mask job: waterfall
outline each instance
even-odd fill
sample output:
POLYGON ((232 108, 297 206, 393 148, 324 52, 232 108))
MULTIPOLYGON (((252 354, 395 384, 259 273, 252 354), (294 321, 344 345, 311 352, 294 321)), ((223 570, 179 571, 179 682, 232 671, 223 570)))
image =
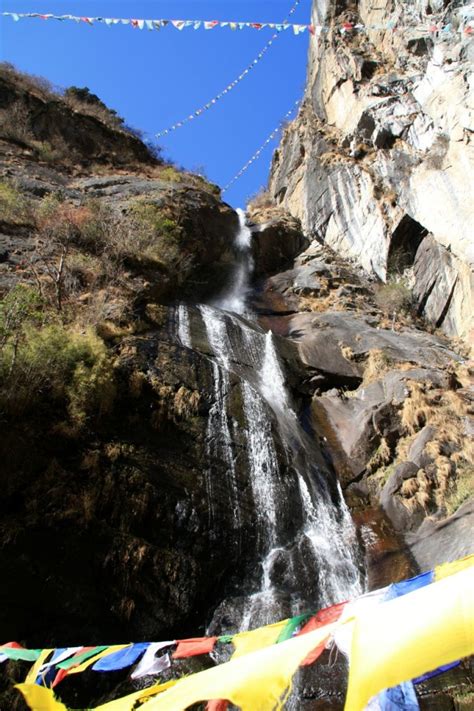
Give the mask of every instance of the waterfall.
POLYGON ((214 459, 225 463, 228 490, 233 514, 232 528, 239 529, 241 524, 240 506, 235 467, 232 438, 226 407, 226 396, 230 388, 229 369, 229 350, 227 346, 227 335, 224 322, 213 317, 213 310, 209 307, 202 305, 200 309, 209 342, 220 363, 212 362, 214 390, 214 403, 209 413, 206 436, 207 456, 210 465, 206 472, 206 484, 209 506, 209 516, 211 526, 214 518, 214 495, 213 497, 214 475, 212 464, 214 459))
POLYGON ((190 328, 189 316, 187 308, 184 304, 180 304, 177 311, 178 333, 178 338, 182 345, 186 347, 191 348, 192 346, 190 328))
MULTIPOLYGON (((326 472, 316 442, 303 428, 296 414, 271 332, 265 333, 244 318, 251 270, 250 233, 240 213, 241 227, 235 240, 237 261, 231 286, 215 304, 198 306, 211 354, 211 367, 213 382, 213 403, 209 412, 206 435, 208 467, 204 473, 207 492, 210 528, 216 519, 216 497, 219 493, 219 506, 229 512, 228 523, 240 536, 250 501, 254 526, 254 544, 260 552, 260 569, 254 567, 240 583, 244 596, 235 599, 235 615, 230 617, 229 632, 258 626, 301 611, 346 600, 362 592, 356 531, 338 484, 326 481, 326 472), (240 405, 244 422, 238 423, 229 411, 230 398, 236 397, 236 388, 240 389, 240 405), (225 465, 225 482, 217 480, 216 461, 225 465), (236 465, 237 454, 236 435, 240 441, 239 470, 236 465), (246 461, 245 475, 242 471, 242 455, 246 461)), ((188 307, 178 308, 177 335, 182 345, 192 347, 188 307)))
POLYGON ((234 241, 234 246, 236 254, 236 258, 235 267, 232 274, 230 287, 214 302, 215 306, 223 310, 239 314, 245 313, 246 307, 246 300, 249 290, 249 281, 251 273, 253 269, 253 262, 251 252, 251 232, 246 223, 245 212, 239 208, 237 212, 239 219, 239 228, 234 241))

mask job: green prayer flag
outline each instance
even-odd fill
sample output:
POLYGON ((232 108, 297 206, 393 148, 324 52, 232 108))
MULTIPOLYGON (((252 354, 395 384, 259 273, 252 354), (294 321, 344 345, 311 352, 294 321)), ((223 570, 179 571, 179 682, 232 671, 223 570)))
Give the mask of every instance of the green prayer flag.
POLYGON ((7 647, 0 647, 0 654, 5 656, 12 660, 23 661, 28 661, 33 662, 37 660, 43 650, 39 649, 34 649, 32 650, 19 648, 7 647))
POLYGON ((64 661, 57 665, 57 668, 67 670, 85 661, 91 657, 99 653, 104 650, 108 649, 109 645, 103 646, 98 646, 83 652, 64 661))
POLYGON ((218 638, 218 642, 223 643, 231 643, 234 635, 223 635, 218 638))
POLYGON ((283 642, 291 638, 296 630, 311 617, 313 613, 305 613, 290 619, 287 624, 283 629, 280 634, 277 640, 277 643, 283 642))

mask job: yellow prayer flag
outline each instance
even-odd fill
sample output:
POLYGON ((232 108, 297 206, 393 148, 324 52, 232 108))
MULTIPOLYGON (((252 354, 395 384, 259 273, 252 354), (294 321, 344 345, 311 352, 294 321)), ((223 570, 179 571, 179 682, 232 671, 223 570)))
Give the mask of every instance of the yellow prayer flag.
MULTIPOLYGON (((282 707, 283 697, 287 698, 286 690, 290 687, 292 677, 298 667, 308 654, 332 633, 335 627, 339 622, 300 636, 247 654, 223 664, 180 680, 169 690, 150 700, 140 707, 140 711, 182 711, 192 704, 211 699, 226 699, 244 711, 273 711, 282 707)), ((118 711, 129 711, 125 708, 118 711)))
POLYGON ((474 653, 474 569, 471 567, 393 600, 385 602, 368 613, 355 618, 350 661, 349 682, 345 711, 362 711, 371 698, 384 689, 392 687, 474 653))
POLYGON ((130 642, 129 644, 113 645, 93 656, 89 658, 77 666, 73 667, 68 670, 68 675, 80 673, 84 671, 91 666, 100 659, 124 648, 131 646, 130 642))
POLYGON ((249 631, 239 633, 233 636, 232 642, 235 648, 232 659, 235 659, 268 646, 275 644, 281 632, 287 624, 289 619, 249 631))
POLYGON ((97 707, 94 711, 131 711, 135 706, 136 702, 157 694, 168 689, 176 684, 178 680, 171 680, 164 683, 154 685, 151 687, 139 691, 97 707))
POLYGON ((44 649, 38 658, 30 669, 27 675, 25 680, 25 684, 34 684, 39 672, 40 668, 44 664, 48 657, 53 651, 53 649, 44 649))
POLYGON ((434 572, 434 577, 435 581, 437 581, 461 571, 466 569, 474 565, 474 555, 470 555, 461 559, 446 563, 435 567, 434 572))
POLYGON ((61 702, 56 699, 52 690, 35 684, 24 684, 17 684, 16 687, 23 695, 29 707, 35 711, 67 711, 67 708, 61 702))

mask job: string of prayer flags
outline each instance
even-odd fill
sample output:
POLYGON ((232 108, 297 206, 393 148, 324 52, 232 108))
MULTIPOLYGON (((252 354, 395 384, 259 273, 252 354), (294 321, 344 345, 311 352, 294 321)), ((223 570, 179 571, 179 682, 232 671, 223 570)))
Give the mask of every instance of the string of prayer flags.
MULTIPOLYGON (((297 24, 288 22, 289 17, 280 23, 266 23, 246 21, 229 21, 190 19, 186 20, 180 19, 112 18, 96 16, 57 15, 50 13, 26 13, 5 11, 0 13, 0 16, 8 17, 17 22, 24 19, 40 19, 44 21, 68 21, 87 25, 92 27, 96 24, 104 24, 109 27, 118 26, 129 26, 134 29, 158 31, 170 25, 179 31, 186 29, 192 29, 197 30, 201 28, 207 31, 217 28, 228 28, 233 31, 237 30, 252 29, 258 31, 269 29, 280 33, 291 29, 295 36, 307 32, 317 36, 332 29, 329 25, 297 24)), ((335 25, 335 29, 342 35, 371 30, 383 31, 400 29, 396 21, 390 20, 384 23, 371 25, 365 25, 361 23, 354 23, 347 20, 335 25)), ((441 21, 437 24, 431 21, 427 27, 419 28, 434 36, 439 33, 448 34, 453 31, 452 23, 445 23, 441 21)), ((472 16, 460 13, 460 21, 458 31, 465 35, 471 35, 474 31, 474 22, 472 16)), ((302 1, 298 0, 297 5, 302 1)))
MULTIPOLYGON (((239 171, 224 187, 220 193, 223 194, 238 180, 259 157, 268 144, 276 137, 280 129, 280 124, 271 133, 260 147, 239 171)), ((299 98, 283 118, 282 123, 288 119, 293 113, 300 102, 299 98)))
MULTIPOLYGON (((319 629, 327 625, 339 621, 347 603, 340 603, 321 610, 312 617, 300 631, 297 635, 302 635, 314 630, 319 629)), ((327 638, 325 638, 303 661, 301 666, 307 666, 313 664, 323 652, 326 646, 327 638)))
POLYGON ((101 646, 99 647, 83 647, 70 657, 56 666, 57 672, 52 684, 53 688, 57 686, 68 674, 73 668, 92 657, 95 657, 99 652, 109 648, 105 646, 101 646))
MULTIPOLYGON (((286 19, 281 23, 270 23, 231 21, 207 20, 193 19, 189 20, 175 19, 147 19, 125 18, 83 17, 71 15, 61 15, 33 13, 1 12, 0 16, 10 17, 16 22, 23 19, 35 19, 61 21, 72 21, 78 23, 85 23, 91 26, 95 24, 104 24, 108 26, 126 25, 138 30, 160 30, 169 25, 180 31, 186 28, 192 28, 196 30, 202 28, 207 31, 217 28, 223 28, 227 27, 234 31, 248 29, 260 31, 264 29, 269 29, 281 32, 292 29, 295 35, 308 31, 312 32, 315 28, 310 24, 299 24, 289 23, 286 19)), ((298 4, 302 1, 298 0, 298 4)))
POLYGON ((179 641, 177 648, 173 654, 173 659, 185 658, 198 655, 212 652, 218 639, 217 637, 202 637, 200 638, 192 638, 179 641))
POLYGON ((244 655, 225 663, 179 680, 173 687, 144 703, 140 711, 177 711, 186 709, 192 704, 212 699, 227 699, 243 711, 272 711, 276 708, 282 709, 282 697, 287 698, 293 676, 301 661, 326 637, 331 634, 332 628, 329 626, 300 637, 296 637, 276 645, 272 645, 244 655))
POLYGON ((434 579, 439 580, 452 575, 457 572, 467 569, 474 565, 474 555, 471 555, 452 562, 445 563, 435 567, 434 572, 434 579))
POLYGON ((285 641, 295 635, 302 627, 308 620, 311 616, 311 613, 304 613, 304 614, 297 616, 293 618, 289 619, 286 625, 281 632, 277 640, 277 644, 278 643, 285 641))
POLYGON ((46 662, 47 658, 55 651, 52 649, 44 649, 39 656, 29 671, 25 681, 27 684, 35 682, 42 666, 46 662))
MULTIPOLYGON (((149 687, 101 706, 95 711, 132 711, 137 702, 142 702, 144 711, 179 710, 201 701, 210 701, 207 711, 224 711, 230 702, 247 711, 280 708, 291 688, 291 679, 297 667, 313 662, 333 640, 349 659, 349 686, 345 711, 361 711, 372 698, 382 708, 392 707, 399 702, 414 711, 418 704, 413 685, 449 669, 474 652, 474 555, 439 567, 434 570, 361 596, 350 602, 337 604, 313 614, 301 615, 256 629, 222 637, 194 638, 179 641, 174 658, 182 658, 212 651, 217 643, 234 643, 235 651, 230 661, 194 675, 149 687)), ((126 668, 143 656, 131 676, 135 679, 162 671, 171 665, 170 655, 155 656, 162 650, 177 643, 170 641, 157 643, 132 643, 113 646, 26 650, 15 642, 4 644, 0 649, 11 653, 32 652, 31 659, 34 663, 24 684, 17 685, 33 711, 65 711, 65 707, 56 699, 50 682, 52 674, 78 673, 94 664, 94 671, 113 671, 126 668)))
MULTIPOLYGON (((275 25, 276 32, 271 37, 264 47, 242 72, 229 84, 221 91, 206 103, 201 106, 188 116, 175 123, 169 127, 155 134, 155 137, 160 138, 180 128, 209 110, 246 78, 251 71, 257 66, 280 35, 280 33, 288 19, 296 12, 301 0, 296 0, 290 9, 287 17, 282 25, 275 25)), ((234 30, 243 28, 241 23, 237 23, 229 22, 230 28, 234 30)))

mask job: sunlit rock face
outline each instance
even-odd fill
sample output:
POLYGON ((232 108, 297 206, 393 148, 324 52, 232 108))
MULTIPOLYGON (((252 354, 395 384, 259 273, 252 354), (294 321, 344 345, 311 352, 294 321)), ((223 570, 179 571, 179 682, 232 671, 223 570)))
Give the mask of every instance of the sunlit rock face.
POLYGON ((288 127, 273 160, 270 189, 277 202, 301 220, 305 233, 329 245, 341 255, 355 259, 367 272, 385 280, 410 267, 420 314, 448 334, 469 338, 472 327, 473 279, 472 200, 473 143, 470 137, 473 126, 472 70, 473 42, 462 30, 469 15, 468 4, 459 2, 443 16, 444 3, 371 2, 363 0, 354 3, 313 1, 313 23, 329 26, 329 31, 311 38, 305 99, 298 118, 288 127), (363 33, 339 33, 343 20, 374 27, 363 33), (450 26, 449 31, 430 35, 424 29, 436 23, 450 26), (396 31, 388 28, 390 22, 396 23, 396 31))

